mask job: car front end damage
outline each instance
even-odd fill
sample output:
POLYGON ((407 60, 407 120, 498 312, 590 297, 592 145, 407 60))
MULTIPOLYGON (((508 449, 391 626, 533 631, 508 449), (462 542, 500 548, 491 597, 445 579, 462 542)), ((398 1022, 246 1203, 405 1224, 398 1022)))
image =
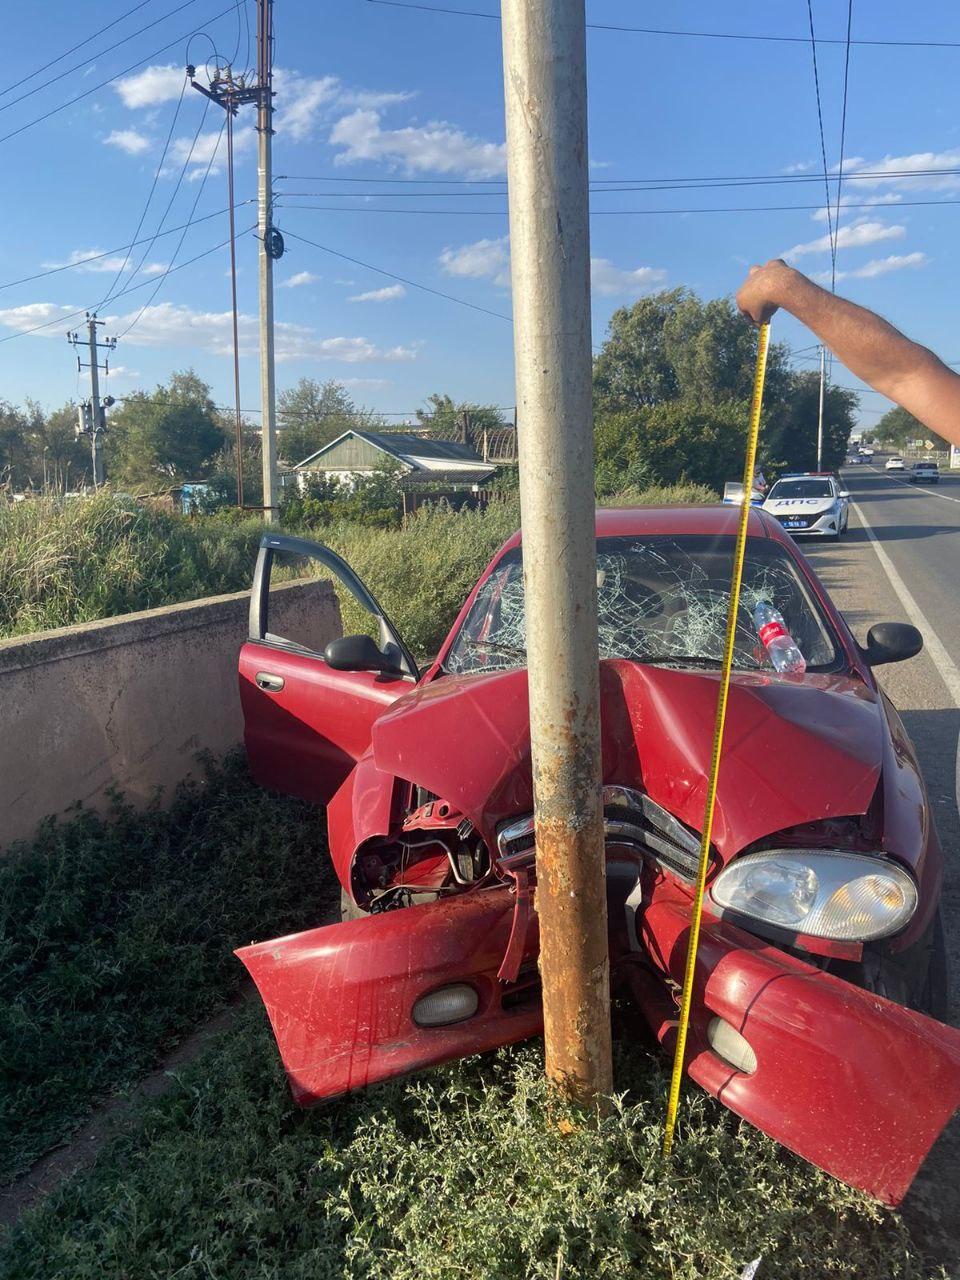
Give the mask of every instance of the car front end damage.
MULTIPOLYGON (((739 1115, 814 1164, 889 1204, 898 1204, 960 1100, 960 1033, 885 997, 915 995, 908 978, 929 948, 940 887, 941 857, 912 753, 896 717, 884 722, 879 695, 858 680, 826 675, 795 682, 742 673, 733 684, 686 1061, 687 1075, 739 1115), (768 767, 773 749, 791 766, 782 778, 768 767)), ((522 669, 425 683, 397 702, 374 723, 372 744, 329 806, 331 853, 339 878, 367 916, 239 950, 263 996, 295 1098, 308 1105, 387 1078, 527 1038, 541 1031, 526 674, 522 669)), ((671 1048, 689 930, 717 675, 610 660, 600 666, 611 980, 636 1000, 656 1040, 671 1048)))

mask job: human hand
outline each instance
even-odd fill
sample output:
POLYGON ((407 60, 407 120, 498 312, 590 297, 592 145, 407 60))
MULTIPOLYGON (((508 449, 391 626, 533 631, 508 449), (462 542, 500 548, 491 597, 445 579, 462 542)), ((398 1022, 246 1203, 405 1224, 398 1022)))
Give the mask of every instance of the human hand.
POLYGON ((736 297, 736 303, 741 313, 754 324, 760 325, 768 322, 782 303, 785 283, 788 276, 795 273, 782 259, 774 259, 761 266, 752 266, 736 297))

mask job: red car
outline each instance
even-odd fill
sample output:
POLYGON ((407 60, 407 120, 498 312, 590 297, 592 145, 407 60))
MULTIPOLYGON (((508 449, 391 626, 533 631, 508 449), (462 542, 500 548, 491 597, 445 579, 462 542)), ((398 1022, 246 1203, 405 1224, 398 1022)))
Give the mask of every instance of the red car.
MULTIPOLYGON (((509 540, 482 574, 436 658, 422 672, 386 614, 344 561, 320 545, 268 533, 262 540, 240 673, 246 744, 253 775, 265 786, 328 806, 329 851, 343 890, 343 922, 239 950, 265 1001, 295 1098, 305 1105, 409 1071, 536 1035, 542 1029, 520 534, 509 540), (304 558, 335 574, 370 614, 379 636, 345 635, 319 651, 269 633, 270 578, 280 565, 302 573, 304 558)), ((686 1068, 690 1076, 741 1116, 814 1163, 889 1203, 897 1203, 960 1100, 960 1034, 933 1020, 946 1006, 946 964, 939 908, 943 859, 913 747, 894 708, 878 688, 871 667, 915 655, 923 641, 907 624, 878 624, 860 648, 805 559, 774 519, 755 509, 750 515, 742 600, 686 1068), (755 605, 764 599, 778 608, 807 662, 805 675, 779 675, 772 669, 752 623, 755 605)), ((612 981, 635 997, 653 1032, 669 1048, 674 1037, 712 738, 738 509, 685 507, 600 511, 596 520, 609 929, 612 981)))

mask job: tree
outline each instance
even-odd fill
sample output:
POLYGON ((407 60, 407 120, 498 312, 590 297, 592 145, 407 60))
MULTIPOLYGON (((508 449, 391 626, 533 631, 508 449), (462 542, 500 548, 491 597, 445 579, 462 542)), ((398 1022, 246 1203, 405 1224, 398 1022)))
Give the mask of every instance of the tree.
POLYGON ((224 433, 207 384, 190 370, 173 374, 167 385, 160 384, 153 393, 140 391, 126 398, 121 408, 110 416, 106 452, 110 478, 131 484, 156 484, 159 480, 172 481, 205 479, 224 445, 224 433))
MULTIPOLYGON (((815 370, 799 373, 791 373, 789 379, 789 395, 767 422, 763 436, 765 464, 775 469, 810 470, 817 466, 817 442, 819 407, 819 374, 815 370)), ((842 464, 847 451, 859 401, 856 392, 828 385, 825 392, 822 463, 824 470, 834 470, 842 464)))
POLYGON ((477 448, 481 444, 484 429, 503 428, 506 424, 499 409, 492 405, 482 405, 465 402, 456 402, 447 394, 434 393, 428 397, 426 407, 415 411, 420 427, 427 428, 433 438, 459 441, 477 448))
MULTIPOLYGON (((617 412, 636 410, 670 401, 683 399, 704 404, 733 400, 749 400, 752 388, 757 340, 755 328, 736 309, 728 298, 703 302, 687 289, 679 288, 651 295, 615 312, 610 320, 608 336, 594 364, 594 395, 597 410, 617 412)), ((769 351, 765 402, 769 406, 782 402, 788 378, 785 348, 774 343, 769 351)))
POLYGON ((70 402, 53 412, 40 422, 36 439, 37 457, 34 464, 35 473, 40 476, 46 487, 60 493, 80 487, 92 481, 92 465, 89 439, 85 437, 78 438, 76 432, 78 417, 76 403, 70 402))
POLYGON ((598 415, 596 422, 597 490, 600 497, 628 488, 641 489, 654 482, 667 485, 682 482, 703 484, 720 491, 725 480, 738 477, 742 472, 748 414, 744 401, 726 400, 710 406, 684 398, 657 404, 638 412, 598 415))
POLYGON ((310 378, 301 378, 296 385, 281 392, 278 398, 278 450, 284 461, 291 465, 297 464, 352 427, 362 427, 365 417, 357 408, 342 383, 332 380, 320 383, 310 378))
POLYGON ((936 448, 944 450, 949 447, 947 441, 922 424, 905 409, 899 406, 892 409, 882 416, 873 431, 873 438, 878 442, 901 451, 914 440, 931 441, 936 448))

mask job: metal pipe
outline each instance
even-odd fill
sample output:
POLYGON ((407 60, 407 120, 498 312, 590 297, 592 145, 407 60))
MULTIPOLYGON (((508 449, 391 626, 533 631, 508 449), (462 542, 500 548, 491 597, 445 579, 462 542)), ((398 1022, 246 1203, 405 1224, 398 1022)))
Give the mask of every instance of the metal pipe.
POLYGON ((584 0, 503 0, 502 19, 513 299, 531 743, 534 788, 537 888, 548 1077, 572 1096, 585 1101, 612 1090, 608 952, 601 783, 592 401, 585 24, 584 0))

